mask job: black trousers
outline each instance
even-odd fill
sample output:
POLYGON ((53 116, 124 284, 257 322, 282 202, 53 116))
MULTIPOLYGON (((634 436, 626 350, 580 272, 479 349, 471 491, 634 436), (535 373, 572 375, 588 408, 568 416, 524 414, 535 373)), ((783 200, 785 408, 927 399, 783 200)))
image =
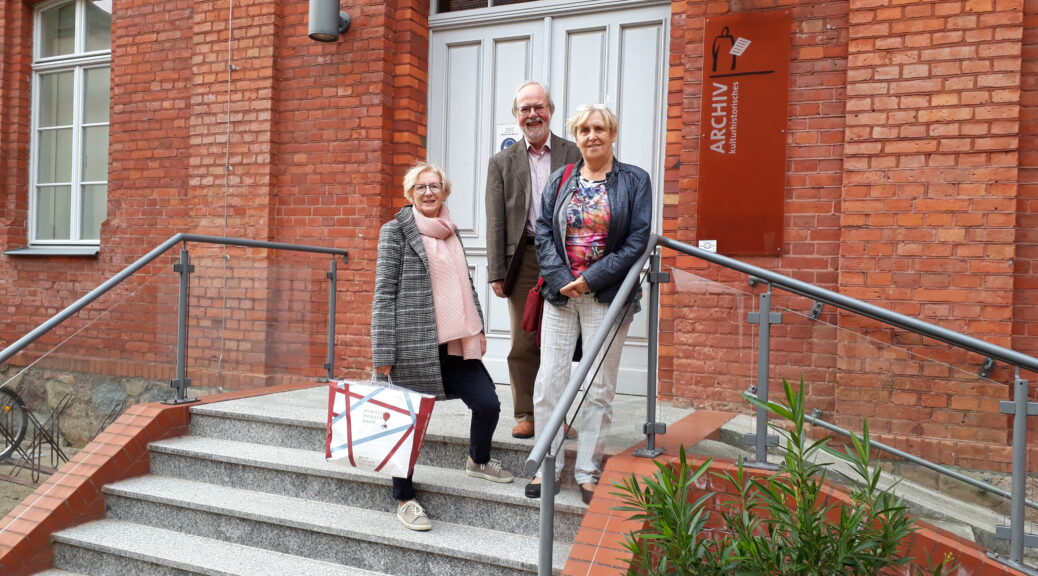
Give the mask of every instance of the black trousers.
MULTIPOLYGON (((490 459, 492 438, 499 419, 501 407, 494 384, 481 360, 466 360, 457 356, 446 355, 446 345, 440 345, 439 350, 439 358, 444 390, 447 395, 460 397, 471 412, 469 455, 476 464, 486 464, 490 459)), ((411 477, 402 478, 393 477, 393 498, 399 502, 414 499, 416 495, 411 477)))

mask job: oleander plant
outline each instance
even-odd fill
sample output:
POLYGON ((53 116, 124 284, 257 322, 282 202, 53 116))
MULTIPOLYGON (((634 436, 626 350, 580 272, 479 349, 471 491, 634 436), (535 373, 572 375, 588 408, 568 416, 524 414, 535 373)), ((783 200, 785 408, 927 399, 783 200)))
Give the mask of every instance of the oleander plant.
POLYGON ((736 495, 721 496, 697 487, 709 478, 712 459, 694 467, 681 446, 675 465, 656 462, 657 470, 650 478, 629 477, 613 485, 623 504, 614 508, 643 523, 643 527, 628 534, 624 545, 633 554, 629 573, 638 576, 876 576, 888 574, 911 574, 915 576, 943 576, 954 573, 955 558, 925 559, 926 568, 903 554, 902 542, 916 530, 915 521, 890 486, 881 487, 881 471, 872 465, 871 445, 867 422, 860 436, 851 435, 850 444, 838 448, 830 445, 831 435, 816 440, 808 436, 803 381, 797 389, 783 381, 785 404, 745 396, 750 403, 786 420, 786 425, 770 424, 785 439, 780 444, 781 463, 775 471, 763 475, 748 473, 740 459, 734 471, 719 474, 716 478, 733 486, 736 495), (827 483, 828 464, 818 460, 823 452, 850 465, 853 486, 846 500, 833 497, 827 483))

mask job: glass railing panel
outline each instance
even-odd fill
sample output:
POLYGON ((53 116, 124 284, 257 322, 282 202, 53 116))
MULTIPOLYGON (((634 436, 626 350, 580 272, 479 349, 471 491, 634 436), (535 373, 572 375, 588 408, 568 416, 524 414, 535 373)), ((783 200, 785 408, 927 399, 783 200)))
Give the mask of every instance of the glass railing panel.
MULTIPOLYGON (((0 463, 0 476, 18 482, 35 482, 65 461, 131 404, 172 398, 173 392, 168 383, 174 373, 174 348, 163 343, 158 335, 173 321, 168 318, 173 305, 165 298, 176 278, 171 276, 173 259, 161 256, 10 358, 0 369, 0 386, 14 391, 26 409, 27 419, 0 420, 0 454, 9 449, 10 455, 0 463)), ((51 286, 39 295, 48 315, 56 314, 88 293, 105 278, 92 278, 51 286)), ((6 343, 11 343, 46 321, 48 317, 31 317, 17 318, 19 332, 6 343)))
MULTIPOLYGON (((331 283, 327 276, 330 270, 331 255, 275 251, 266 255, 262 250, 234 247, 209 247, 208 251, 192 258, 195 269, 192 279, 187 371, 193 386, 226 390, 254 388, 316 380, 326 374, 324 367, 327 357, 329 293, 331 283)), ((339 258, 337 275, 342 276, 343 261, 339 258)))
MULTIPOLYGON (((985 357, 830 306, 816 308, 814 300, 773 288, 771 299, 774 324, 770 327, 768 377, 771 400, 782 401, 782 381, 805 385, 808 405, 823 420, 858 434, 867 420, 872 439, 1009 492, 1012 461, 1012 417, 1001 412, 1001 403, 1012 398, 1014 370, 998 363, 989 374, 980 375, 985 357)), ((728 410, 751 416, 754 412, 740 395, 756 382, 759 347, 758 325, 746 322, 750 312, 759 312, 761 294, 768 292, 767 284, 749 285, 747 276, 695 259, 681 260, 684 269, 671 268, 672 283, 663 287, 661 319, 661 395, 672 394, 679 402, 690 400, 698 407, 728 410)), ((985 518, 987 532, 995 529, 991 523, 1009 525, 1009 500, 890 454, 877 451, 873 454, 886 469, 925 488, 943 492, 952 500, 984 507, 995 516, 985 518)), ((1031 501, 1038 495, 1038 456, 1032 435, 1025 493, 1031 501)), ((940 319, 918 318, 941 326, 940 319)), ((1026 531, 1036 533, 1035 525, 1029 524, 1026 531)), ((817 435, 832 434, 818 427, 817 435)))
MULTIPOLYGON (((59 448, 84 445, 106 424, 132 403, 171 400, 176 392, 170 385, 177 377, 177 338, 180 276, 173 268, 179 261, 179 247, 164 254, 35 341, 0 366, 0 385, 16 391, 31 415, 26 438, 19 443, 23 451, 37 450, 35 454, 13 454, 8 465, 30 455, 47 468, 50 451, 40 447, 50 443, 59 448)), ((227 390, 253 389, 282 384, 314 382, 326 374, 328 328, 330 256, 189 243, 191 271, 188 296, 185 376, 190 380, 189 398, 227 390)), ((98 285, 103 279, 76 285, 45 294, 50 314, 59 312, 98 285)), ((14 319, 27 326, 19 337, 47 319, 26 317, 14 319)), ((9 421, 0 420, 6 432, 0 439, 8 442, 18 434, 9 421)), ((336 276, 341 278, 345 267, 340 256, 336 276)))
MULTIPOLYGON (((816 319, 811 314, 813 301, 789 294, 775 297, 783 314, 783 326, 776 328, 776 345, 807 354, 815 363, 798 360, 798 353, 773 358, 774 378, 798 382, 803 374, 811 407, 819 409, 818 418, 860 435, 867 421, 871 439, 1010 493, 1013 452, 1012 417, 1001 412, 1001 403, 1013 397, 1014 369, 997 363, 987 375, 980 374, 986 358, 980 355, 846 311, 824 307, 816 319), (835 351, 828 368, 817 362, 835 351)), ((873 455, 886 470, 918 487, 943 494, 949 503, 960 503, 988 510, 987 515, 974 514, 979 529, 993 533, 996 525, 1009 525, 1010 500, 897 455, 877 450, 873 455)), ((1038 463, 1032 454, 1024 491, 1027 499, 1038 500, 1038 463)), ((936 510, 926 519, 939 520, 943 512, 936 510)), ((1025 530, 1034 534, 1035 526, 1030 522, 1025 530)), ((940 320, 918 318, 940 326, 940 320)), ((834 442, 845 442, 844 436, 836 435, 834 442)), ((996 546, 1009 543, 996 540, 996 546)), ((820 429, 818 435, 831 433, 820 429)))
POLYGON ((746 407, 741 394, 756 384, 757 376, 756 351, 758 334, 756 325, 746 323, 749 315, 756 312, 758 304, 746 282, 721 281, 704 276, 700 270, 669 267, 664 270, 670 274, 670 282, 660 285, 660 371, 659 394, 661 398, 703 409, 731 410, 746 407))

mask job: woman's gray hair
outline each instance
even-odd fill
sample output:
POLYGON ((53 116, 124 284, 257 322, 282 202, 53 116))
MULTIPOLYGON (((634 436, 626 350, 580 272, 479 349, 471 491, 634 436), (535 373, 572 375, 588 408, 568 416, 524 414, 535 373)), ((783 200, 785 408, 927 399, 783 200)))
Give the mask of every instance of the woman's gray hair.
POLYGON ((601 113, 606 129, 610 131, 614 135, 618 133, 618 119, 614 112, 605 104, 583 104, 577 108, 575 114, 568 119, 566 125, 568 131, 575 139, 578 131, 586 125, 591 114, 595 112, 601 113))
POLYGON ((451 184, 444 171, 434 164, 423 162, 418 162, 407 171, 403 179, 404 196, 409 202, 414 203, 414 198, 413 194, 416 183, 421 174, 427 171, 433 171, 439 178, 443 187, 443 198, 446 199, 451 194, 451 184))

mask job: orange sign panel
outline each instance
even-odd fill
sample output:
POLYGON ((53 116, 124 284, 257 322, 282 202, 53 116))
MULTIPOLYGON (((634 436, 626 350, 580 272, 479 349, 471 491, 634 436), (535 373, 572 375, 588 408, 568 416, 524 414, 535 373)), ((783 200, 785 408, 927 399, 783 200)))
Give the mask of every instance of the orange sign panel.
POLYGON ((697 239, 701 248, 729 255, 776 255, 782 253, 789 70, 792 15, 787 11, 727 15, 708 19, 705 28, 702 97, 697 239))

